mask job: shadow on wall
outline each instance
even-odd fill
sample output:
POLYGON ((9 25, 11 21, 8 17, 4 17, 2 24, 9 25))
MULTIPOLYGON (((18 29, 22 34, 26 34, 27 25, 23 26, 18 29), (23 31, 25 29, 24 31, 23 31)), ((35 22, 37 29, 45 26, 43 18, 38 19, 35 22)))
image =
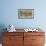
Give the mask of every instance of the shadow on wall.
POLYGON ((7 31, 3 29, 7 27, 3 24, 0 24, 0 43, 2 43, 2 36, 3 36, 2 32, 6 32, 7 31))

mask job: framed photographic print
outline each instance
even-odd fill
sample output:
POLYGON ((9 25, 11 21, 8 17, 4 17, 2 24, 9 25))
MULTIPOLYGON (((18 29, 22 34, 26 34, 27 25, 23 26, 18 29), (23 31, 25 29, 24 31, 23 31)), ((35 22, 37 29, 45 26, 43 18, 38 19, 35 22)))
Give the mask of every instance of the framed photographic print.
POLYGON ((33 19, 34 17, 34 9, 18 9, 18 18, 21 19, 33 19))

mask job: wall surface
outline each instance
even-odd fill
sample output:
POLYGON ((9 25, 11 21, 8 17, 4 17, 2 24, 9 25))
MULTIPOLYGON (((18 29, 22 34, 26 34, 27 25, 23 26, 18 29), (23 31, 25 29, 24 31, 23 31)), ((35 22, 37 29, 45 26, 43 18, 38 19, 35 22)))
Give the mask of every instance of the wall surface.
POLYGON ((45 29, 46 27, 46 20, 45 22, 46 18, 46 5, 45 7, 46 1, 44 0, 42 0, 42 3, 41 0, 34 0, 36 1, 32 0, 0 0, 1 7, 0 5, 1 8, 0 11, 1 9, 0 20, 0 26, 2 24, 6 26, 10 24, 12 24, 17 28, 24 28, 35 27, 39 27, 45 30, 43 31, 46 31, 45 29), (33 9, 34 7, 34 19, 18 19, 18 9, 33 9))

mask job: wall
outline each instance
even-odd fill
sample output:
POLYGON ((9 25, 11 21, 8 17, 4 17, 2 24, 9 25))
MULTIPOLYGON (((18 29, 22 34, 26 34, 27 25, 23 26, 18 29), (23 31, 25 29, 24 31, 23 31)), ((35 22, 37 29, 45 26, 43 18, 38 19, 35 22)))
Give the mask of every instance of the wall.
POLYGON ((45 6, 46 2, 43 0, 42 1, 42 2, 39 0, 34 0, 36 1, 32 0, 1 0, 1 9, 0 22, 1 23, 5 24, 6 26, 10 24, 16 25, 14 26, 17 28, 23 28, 36 27, 40 27, 38 26, 45 28, 46 28, 46 20, 45 22, 46 18, 46 7, 45 6), (18 19, 18 9, 23 9, 21 8, 26 9, 33 9, 34 7, 34 19, 18 19))

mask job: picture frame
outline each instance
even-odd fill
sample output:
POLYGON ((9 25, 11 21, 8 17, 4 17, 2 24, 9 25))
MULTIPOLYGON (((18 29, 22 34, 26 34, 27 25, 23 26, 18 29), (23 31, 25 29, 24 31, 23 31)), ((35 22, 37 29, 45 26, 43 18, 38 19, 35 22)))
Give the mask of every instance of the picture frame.
POLYGON ((18 19, 34 19, 34 9, 18 9, 18 19))

